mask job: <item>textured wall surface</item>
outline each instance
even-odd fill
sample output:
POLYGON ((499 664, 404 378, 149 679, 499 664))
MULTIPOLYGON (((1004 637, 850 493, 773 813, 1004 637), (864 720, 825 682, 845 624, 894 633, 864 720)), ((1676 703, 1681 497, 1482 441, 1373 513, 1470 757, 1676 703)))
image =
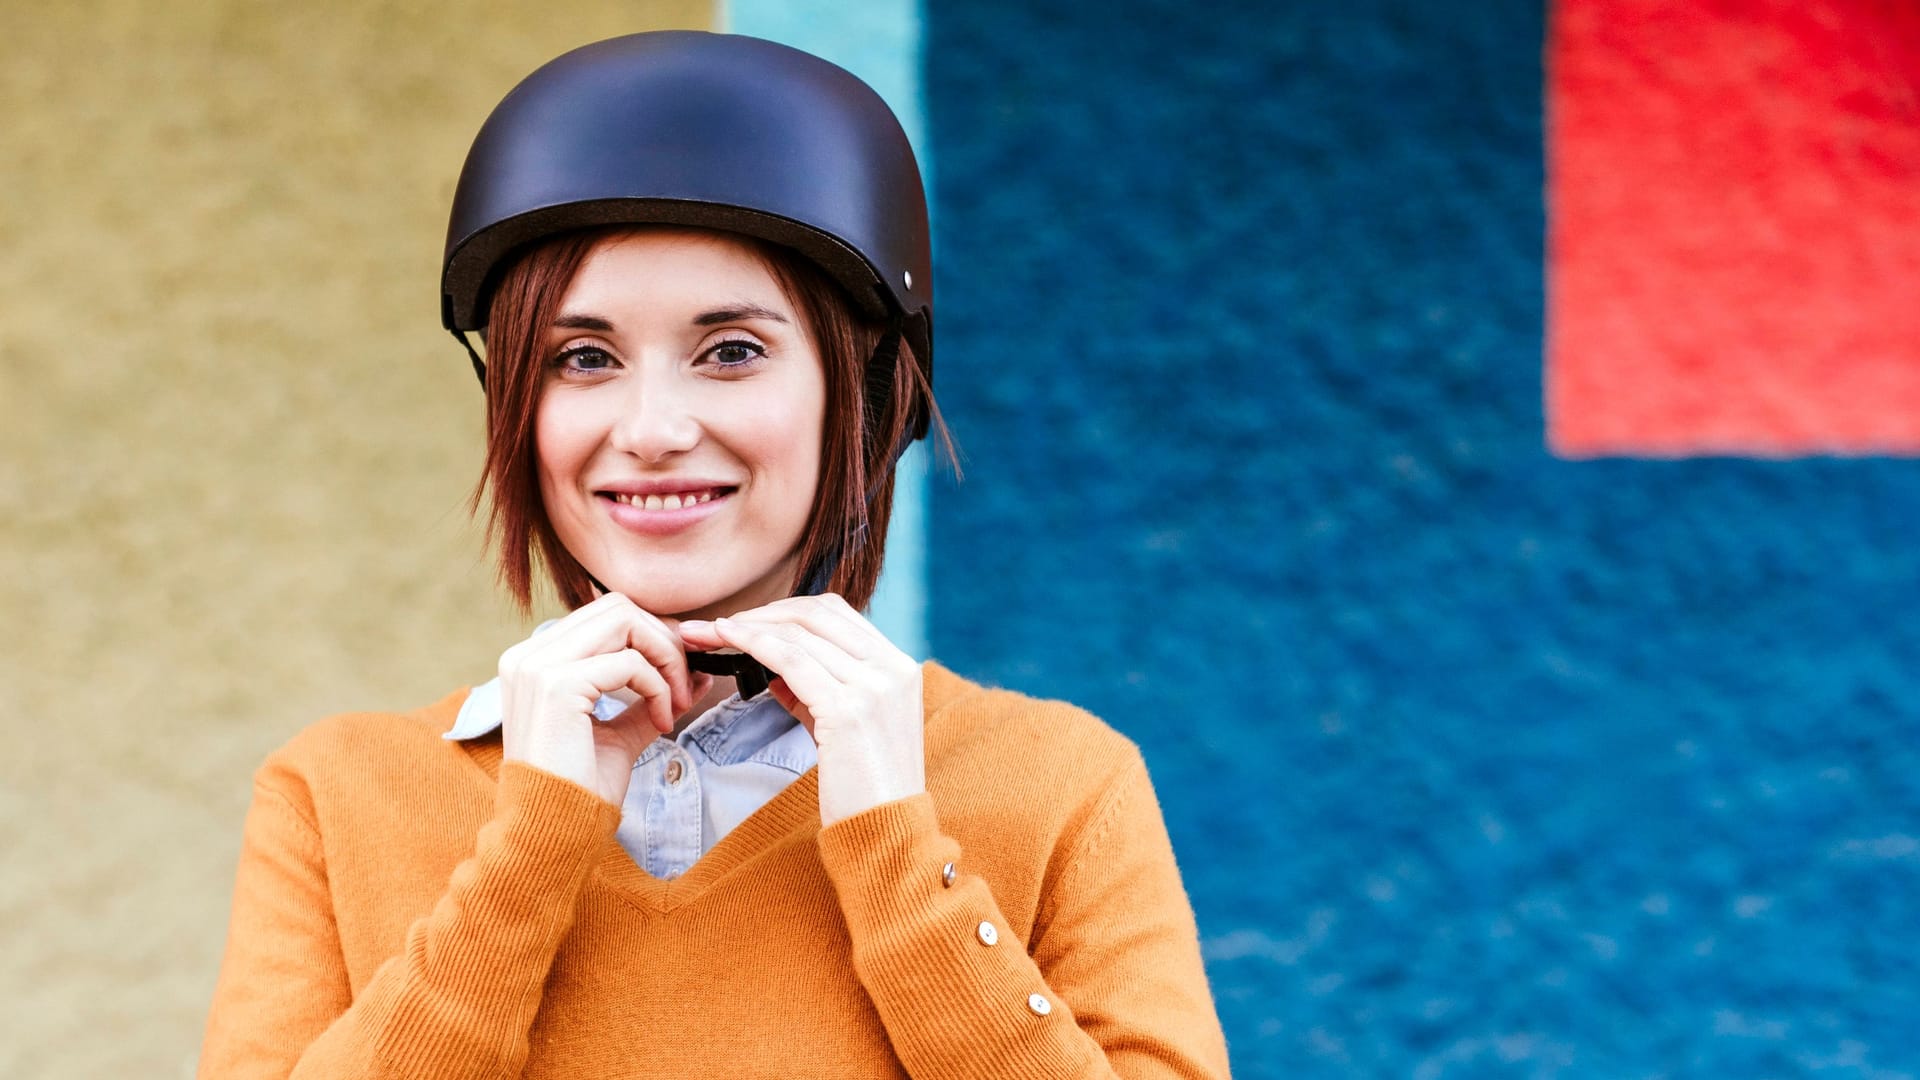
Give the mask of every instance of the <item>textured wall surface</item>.
MULTIPOLYGON (((1238 1076, 1920 1076, 1913 913, 1920 901, 1919 633, 1907 603, 1920 568, 1920 469, 1911 461, 1557 461, 1542 449, 1543 11, 1537 3, 976 3, 926 5, 926 105, 938 180, 942 398, 968 456, 966 483, 937 487, 930 523, 933 652, 965 673, 1086 704, 1140 741, 1154 770, 1194 897, 1238 1076)), ((0 97, 7 176, 0 202, 0 607, 13 622, 0 656, 0 996, 0 1076, 187 1075, 215 970, 250 769, 298 726, 342 708, 412 705, 486 673, 524 623, 497 603, 463 501, 478 464, 478 393, 433 308, 443 215, 466 139, 512 81, 566 46, 633 28, 705 23, 705 3, 418 6, 92 3, 0 7, 0 97)))
POLYGON ((439 328, 435 289, 447 204, 468 140, 498 96, 534 66, 570 46, 631 29, 707 23, 705 2, 266 5, 232 0, 171 4, 0 4, 0 111, 5 181, 0 190, 0 552, 0 608, 10 623, 0 653, 0 919, 8 939, 0 958, 0 1074, 8 1077, 183 1076, 190 1069, 219 955, 251 769, 295 729, 331 711, 416 705, 490 673, 498 654, 524 627, 498 600, 463 502, 479 468, 479 395, 463 353, 439 328))
POLYGON ((1920 264, 1920 5, 1884 0, 1744 0, 1736 4, 1675 4, 1670 0, 1558 0, 1548 46, 1551 207, 1547 426, 1549 443, 1563 456, 1785 456, 1824 453, 1913 455, 1920 450, 1920 309, 1912 299, 1920 264))
POLYGON ((1239 1076, 1903 1076, 1920 1074, 1920 980, 1911 939, 1920 889, 1919 623, 1910 614, 1920 558, 1920 466, 1906 460, 1560 462, 1543 449, 1543 11, 1537 3, 1182 4, 1145 0, 1074 6, 988 0, 927 9, 927 101, 938 174, 942 400, 968 456, 965 483, 935 488, 930 561, 933 651, 963 672, 1088 705, 1143 744, 1176 835, 1239 1076))

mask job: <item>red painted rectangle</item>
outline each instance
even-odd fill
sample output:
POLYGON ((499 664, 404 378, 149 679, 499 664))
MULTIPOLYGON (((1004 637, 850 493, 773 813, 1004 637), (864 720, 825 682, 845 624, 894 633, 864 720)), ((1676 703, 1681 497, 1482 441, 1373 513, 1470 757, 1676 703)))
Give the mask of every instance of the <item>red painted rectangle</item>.
POLYGON ((1559 0, 1549 41, 1547 437, 1553 452, 1568 456, 1920 454, 1920 4, 1904 0, 1559 0))

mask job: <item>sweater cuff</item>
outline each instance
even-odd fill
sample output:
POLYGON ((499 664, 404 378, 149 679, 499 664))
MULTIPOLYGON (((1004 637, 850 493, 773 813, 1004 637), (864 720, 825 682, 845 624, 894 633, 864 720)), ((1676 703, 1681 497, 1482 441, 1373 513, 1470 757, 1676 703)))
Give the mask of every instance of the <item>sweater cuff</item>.
POLYGON ((939 1080, 982 1077, 1061 1077, 1081 1074, 1098 1055, 1064 1003, 1057 998, 997 906, 985 880, 964 870, 959 844, 940 832, 931 797, 924 794, 880 806, 824 829, 817 840, 823 864, 836 889, 852 943, 854 967, 887 1028, 896 1051, 913 1076, 939 1080))
POLYGON ((843 910, 850 926, 868 926, 920 907, 915 901, 941 890, 943 865, 958 858, 959 845, 941 834, 930 795, 922 794, 880 805, 821 830, 818 841, 823 864, 841 896, 843 910))

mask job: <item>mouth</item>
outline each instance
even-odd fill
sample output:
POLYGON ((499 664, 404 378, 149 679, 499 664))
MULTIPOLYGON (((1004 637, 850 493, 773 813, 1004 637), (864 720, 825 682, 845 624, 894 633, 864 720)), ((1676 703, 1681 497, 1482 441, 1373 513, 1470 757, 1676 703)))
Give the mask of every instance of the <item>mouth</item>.
POLYGON ((724 498, 736 489, 732 487, 712 487, 684 491, 639 493, 604 491, 595 493, 598 497, 643 511, 676 511, 706 504, 718 498, 724 498))
POLYGON ((663 537, 678 535, 696 528, 722 511, 739 488, 734 485, 718 485, 702 479, 680 482, 622 485, 622 489, 602 489, 594 492, 612 523, 629 532, 644 536, 663 537))

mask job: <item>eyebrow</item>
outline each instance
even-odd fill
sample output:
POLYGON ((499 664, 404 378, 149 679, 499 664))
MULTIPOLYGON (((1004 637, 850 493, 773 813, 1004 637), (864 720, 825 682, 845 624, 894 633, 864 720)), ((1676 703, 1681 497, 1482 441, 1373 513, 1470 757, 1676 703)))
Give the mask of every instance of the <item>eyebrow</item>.
MULTIPOLYGON (((745 320, 766 320, 785 324, 790 321, 779 312, 751 303, 742 304, 708 311, 696 316, 692 321, 694 325, 704 327, 745 320)), ((589 314, 567 314, 556 317, 553 324, 554 328, 584 330, 605 333, 614 332, 613 324, 605 318, 589 314)))
POLYGON ((722 323, 746 320, 764 320, 785 323, 789 321, 782 314, 752 303, 743 303, 736 306, 709 311, 695 317, 693 323, 699 326, 710 326, 722 323))

